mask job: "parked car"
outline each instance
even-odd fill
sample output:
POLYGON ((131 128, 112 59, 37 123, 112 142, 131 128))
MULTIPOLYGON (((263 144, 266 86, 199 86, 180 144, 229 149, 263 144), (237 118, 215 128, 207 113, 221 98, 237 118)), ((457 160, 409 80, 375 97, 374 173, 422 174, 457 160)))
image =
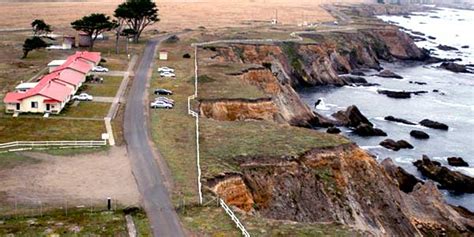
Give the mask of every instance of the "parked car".
POLYGON ((161 101, 174 105, 175 101, 172 99, 170 99, 166 97, 158 97, 154 99, 156 100, 154 101, 161 101))
POLYGON ((175 73, 169 72, 162 72, 164 73, 160 73, 160 77, 173 78, 177 77, 176 76, 175 73))
POLYGON ((173 105, 165 102, 163 101, 155 101, 150 103, 150 107, 156 109, 158 108, 171 109, 173 108, 173 105))
POLYGON ((92 70, 94 72, 109 72, 109 69, 101 66, 94 66, 92 70))
POLYGON ((158 72, 161 73, 169 72, 170 73, 174 73, 175 71, 174 69, 167 67, 160 67, 159 69, 158 67, 158 72))
POLYGON ((171 90, 163 89, 156 89, 154 92, 154 94, 159 95, 173 95, 173 92, 171 90))
POLYGON ((72 98, 73 100, 84 101, 91 101, 93 100, 93 96, 90 95, 86 93, 81 93, 81 94, 73 96, 72 98))

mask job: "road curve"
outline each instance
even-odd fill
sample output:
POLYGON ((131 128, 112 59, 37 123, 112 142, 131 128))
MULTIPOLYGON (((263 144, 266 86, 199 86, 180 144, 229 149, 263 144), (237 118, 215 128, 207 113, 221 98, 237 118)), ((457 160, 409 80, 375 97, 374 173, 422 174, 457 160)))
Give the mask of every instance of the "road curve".
POLYGON ((165 186, 163 175, 155 158, 162 159, 154 150, 150 137, 147 112, 148 105, 146 101, 148 96, 147 83, 149 79, 149 72, 153 62, 156 49, 163 38, 148 41, 141 60, 135 72, 135 77, 129 93, 124 116, 124 135, 127 145, 128 154, 136 181, 143 200, 144 207, 150 222, 154 237, 180 237, 185 236, 178 217, 171 202, 168 191, 165 186))

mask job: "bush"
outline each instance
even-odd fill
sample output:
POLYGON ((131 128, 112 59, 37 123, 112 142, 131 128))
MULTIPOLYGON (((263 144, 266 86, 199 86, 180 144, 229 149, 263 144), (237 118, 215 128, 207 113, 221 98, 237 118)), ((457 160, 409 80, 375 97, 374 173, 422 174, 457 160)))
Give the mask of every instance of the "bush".
POLYGON ((170 36, 167 40, 166 38, 165 43, 175 43, 179 41, 181 39, 178 37, 179 36, 174 35, 170 36))

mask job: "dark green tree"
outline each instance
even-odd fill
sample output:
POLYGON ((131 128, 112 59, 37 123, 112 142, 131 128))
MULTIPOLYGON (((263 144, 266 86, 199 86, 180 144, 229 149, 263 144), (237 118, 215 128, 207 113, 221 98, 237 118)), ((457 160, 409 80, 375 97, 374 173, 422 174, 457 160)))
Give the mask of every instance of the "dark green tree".
POLYGON ((21 58, 25 58, 29 55, 27 54, 32 51, 37 49, 46 48, 48 45, 44 40, 37 36, 33 36, 32 38, 27 38, 24 43, 23 46, 23 57, 21 58))
POLYGON ((71 23, 73 29, 84 32, 90 37, 91 41, 90 49, 92 49, 95 41, 99 35, 103 33, 111 30, 118 26, 116 23, 110 20, 110 17, 99 13, 95 13, 88 16, 85 16, 81 19, 75 21, 71 23))
POLYGON ((35 19, 31 24, 35 36, 38 35, 43 35, 52 32, 51 27, 48 23, 47 25, 44 20, 40 19, 35 19))
POLYGON ((115 11, 114 16, 118 19, 123 19, 131 30, 132 28, 136 33, 133 41, 137 43, 143 31, 146 27, 159 21, 158 9, 155 3, 150 0, 129 0, 119 5, 115 11))

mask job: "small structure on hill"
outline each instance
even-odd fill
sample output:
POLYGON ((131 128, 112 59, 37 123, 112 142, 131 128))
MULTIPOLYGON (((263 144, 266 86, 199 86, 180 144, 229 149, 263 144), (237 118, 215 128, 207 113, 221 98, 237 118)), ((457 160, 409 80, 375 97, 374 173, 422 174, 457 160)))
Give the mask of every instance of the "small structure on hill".
POLYGON ((159 60, 165 61, 168 60, 168 52, 166 51, 160 51, 159 54, 159 60))

